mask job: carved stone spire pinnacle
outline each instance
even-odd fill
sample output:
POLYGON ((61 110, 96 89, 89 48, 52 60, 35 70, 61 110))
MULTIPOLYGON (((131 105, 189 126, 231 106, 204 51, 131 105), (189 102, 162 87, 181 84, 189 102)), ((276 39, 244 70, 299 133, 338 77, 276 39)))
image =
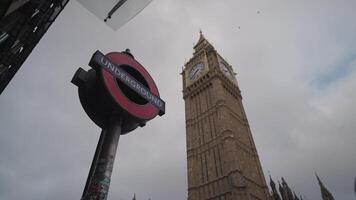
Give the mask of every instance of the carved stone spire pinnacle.
POLYGON ((270 186, 272 190, 272 194, 273 200, 281 200, 281 199, 276 188, 276 184, 274 182, 271 176, 272 175, 269 175, 270 181, 270 186))
POLYGON ((315 171, 315 175, 318 181, 320 187, 322 198, 324 200, 334 200, 334 199, 333 195, 329 191, 324 185, 320 179, 316 172, 315 171))

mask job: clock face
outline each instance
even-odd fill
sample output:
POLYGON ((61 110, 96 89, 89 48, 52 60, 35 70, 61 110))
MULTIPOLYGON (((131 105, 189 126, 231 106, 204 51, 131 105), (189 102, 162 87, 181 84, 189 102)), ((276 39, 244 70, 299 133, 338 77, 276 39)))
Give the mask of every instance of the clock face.
POLYGON ((223 73, 230 78, 233 78, 234 76, 228 67, 222 62, 220 63, 220 67, 223 73))
POLYGON ((188 76, 190 80, 194 80, 198 78, 201 73, 202 73, 204 69, 204 65, 203 63, 199 63, 195 65, 190 71, 188 75, 188 76))

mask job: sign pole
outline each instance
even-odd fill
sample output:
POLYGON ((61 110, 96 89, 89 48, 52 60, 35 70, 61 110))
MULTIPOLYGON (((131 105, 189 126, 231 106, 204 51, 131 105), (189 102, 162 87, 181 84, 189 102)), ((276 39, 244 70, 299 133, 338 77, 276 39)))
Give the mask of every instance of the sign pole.
POLYGON ((102 130, 98 143, 96 149, 93 159, 90 169, 85 186, 84 190, 83 191, 82 198, 87 194, 88 188, 88 187, 93 176, 94 171, 97 163, 99 154, 103 145, 103 141, 104 141, 105 134, 104 130, 102 130))
POLYGON ((90 171, 88 177, 87 181, 86 186, 83 193, 82 200, 105 200, 107 199, 113 168, 114 162, 119 140, 121 133, 121 125, 122 121, 120 117, 114 116, 110 118, 110 122, 107 127, 103 129, 99 140, 97 148, 90 171))

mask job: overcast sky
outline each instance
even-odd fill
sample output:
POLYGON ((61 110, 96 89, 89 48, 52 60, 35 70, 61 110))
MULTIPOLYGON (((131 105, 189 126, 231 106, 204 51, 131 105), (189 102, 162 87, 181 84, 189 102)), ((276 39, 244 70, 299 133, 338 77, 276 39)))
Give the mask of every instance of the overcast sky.
POLYGON ((305 0, 293 1, 275 0, 271 1, 203 0, 155 0, 134 19, 117 31, 113 31, 84 8, 76 1, 71 1, 32 53, 0 98, 0 199, 15 200, 47 200, 80 199, 100 132, 86 115, 80 104, 76 87, 69 82, 78 67, 89 69, 88 62, 95 49, 105 53, 130 48, 137 59, 145 66, 155 80, 162 98, 168 103, 166 115, 154 119, 143 128, 121 137, 113 173, 109 196, 109 200, 130 200, 135 192, 138 200, 179 200, 186 199, 187 193, 184 105, 180 72, 185 61, 192 56, 193 44, 197 42, 200 29, 218 51, 234 68, 242 91, 243 101, 266 177, 270 174, 275 178, 283 176, 295 191, 304 195, 306 200, 322 199, 314 174, 316 171, 337 200, 354 200, 355 196, 352 189, 356 166, 356 119, 356 88, 356 0, 305 0))

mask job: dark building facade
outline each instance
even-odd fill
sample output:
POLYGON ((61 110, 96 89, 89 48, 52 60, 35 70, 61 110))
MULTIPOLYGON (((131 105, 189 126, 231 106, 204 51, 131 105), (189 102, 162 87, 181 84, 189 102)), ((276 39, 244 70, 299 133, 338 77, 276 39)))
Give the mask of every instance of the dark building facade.
POLYGON ((69 0, 5 0, 3 4, 0 17, 0 95, 20 68, 26 59, 54 21, 67 4, 69 0))

